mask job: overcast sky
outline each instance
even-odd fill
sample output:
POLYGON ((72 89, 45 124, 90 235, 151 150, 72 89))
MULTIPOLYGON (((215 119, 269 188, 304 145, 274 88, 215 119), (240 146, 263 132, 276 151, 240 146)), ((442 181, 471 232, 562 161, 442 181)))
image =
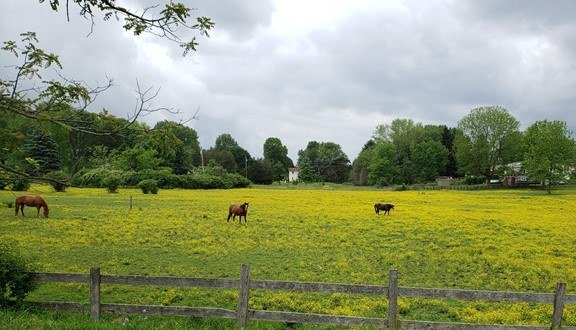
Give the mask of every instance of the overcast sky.
MULTIPOLYGON (((140 119, 152 126, 158 121, 187 119, 199 108, 199 120, 186 123, 197 131, 203 148, 210 148, 219 134, 228 133, 254 157, 261 157, 263 143, 269 137, 278 137, 288 148, 290 157, 296 162, 298 150, 304 149, 309 141, 339 143, 352 162, 378 124, 389 124, 394 118, 406 118, 425 124, 445 124, 452 127, 473 108, 488 105, 502 106, 520 121, 523 129, 538 120, 564 120, 574 132, 576 125, 576 1, 494 0, 385 1, 381 0, 215 0, 186 1, 187 5, 197 8, 193 15, 210 17, 217 24, 209 39, 200 39, 199 51, 183 58, 177 45, 151 36, 135 37, 123 31, 119 23, 98 21, 90 35, 90 23, 78 15, 71 15, 69 23, 64 12, 51 12, 48 2, 41 4, 36 0, 0 0, 0 41, 18 40, 20 32, 37 31, 41 48, 60 55, 64 76, 80 80, 105 82, 106 76, 114 78, 115 87, 99 99, 92 111, 99 112, 104 107, 119 117, 127 117, 135 105, 136 78, 145 87, 162 87, 154 105, 178 108, 182 114, 157 113, 140 119)), ((3 52, 0 56, 0 74, 5 78, 14 73, 4 67, 12 60, 3 52)), ((135 1, 117 1, 129 8, 135 1)))

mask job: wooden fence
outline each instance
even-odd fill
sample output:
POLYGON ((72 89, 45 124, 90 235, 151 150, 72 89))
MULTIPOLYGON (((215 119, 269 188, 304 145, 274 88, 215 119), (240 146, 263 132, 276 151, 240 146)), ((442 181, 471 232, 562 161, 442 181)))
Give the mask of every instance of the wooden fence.
MULTIPOLYGON (((514 302, 547 303, 553 304, 550 328, 557 328, 561 327, 564 304, 576 304, 576 294, 567 294, 565 283, 557 283, 555 293, 533 293, 441 289, 404 287, 398 286, 398 275, 396 270, 390 270, 388 286, 309 282, 295 282, 264 280, 251 280, 249 276, 249 265, 242 265, 239 279, 215 279, 180 277, 160 277, 129 275, 102 275, 99 268, 90 268, 90 274, 34 273, 34 279, 39 282, 90 283, 90 305, 74 302, 33 302, 49 310, 61 311, 90 312, 92 320, 99 321, 101 312, 111 313, 226 318, 235 319, 239 327, 245 326, 249 320, 263 320, 296 323, 326 324, 348 326, 370 325, 379 327, 424 328, 497 329, 542 329, 543 327, 488 325, 481 325, 462 323, 446 323, 398 319, 397 305, 398 297, 448 299, 477 300, 496 302, 514 302), (274 290, 356 294, 385 295, 389 301, 388 316, 380 318, 375 318, 258 310, 249 310, 250 290, 274 290), (233 289, 239 290, 239 297, 236 311, 219 308, 174 306, 107 304, 101 302, 101 284, 149 286, 198 287, 233 289)), ((564 329, 576 329, 576 327, 562 327, 564 329)))

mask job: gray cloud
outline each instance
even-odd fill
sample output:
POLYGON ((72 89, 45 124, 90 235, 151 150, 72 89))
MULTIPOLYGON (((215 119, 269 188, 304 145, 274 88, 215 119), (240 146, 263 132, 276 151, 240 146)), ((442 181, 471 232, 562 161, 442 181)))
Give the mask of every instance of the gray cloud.
MULTIPOLYGON (((177 120, 191 115, 200 107, 200 120, 188 124, 197 130, 204 148, 212 146, 216 137, 223 133, 229 133, 254 156, 261 156, 265 139, 272 136, 280 138, 288 146, 290 155, 296 162, 298 153, 310 140, 338 142, 350 158, 354 159, 377 125, 399 118, 408 118, 428 124, 454 125, 473 108, 485 105, 505 106, 525 127, 540 119, 565 120, 574 131, 576 120, 572 107, 576 100, 576 24, 572 18, 576 13, 575 2, 565 1, 405 1, 398 8, 382 2, 374 2, 372 8, 356 2, 336 17, 323 22, 321 13, 308 13, 312 20, 306 20, 301 11, 282 25, 278 23, 287 5, 280 1, 235 1, 216 2, 204 0, 193 3, 198 9, 194 14, 209 16, 217 23, 211 39, 200 39, 199 52, 183 59, 176 45, 147 36, 136 38, 122 31, 119 24, 98 22, 91 36, 86 37, 90 27, 80 16, 71 16, 72 23, 32 0, 0 5, 6 19, 0 22, 0 40, 14 39, 17 33, 28 30, 38 30, 42 46, 61 55, 66 75, 87 80, 102 80, 105 74, 113 76, 118 86, 96 104, 96 111, 105 106, 115 114, 124 115, 132 109, 136 78, 145 86, 162 86, 157 104, 181 109, 182 115, 176 117, 158 113, 142 119, 151 124, 163 119, 177 120)), ((300 10, 314 10, 309 6, 300 10)))

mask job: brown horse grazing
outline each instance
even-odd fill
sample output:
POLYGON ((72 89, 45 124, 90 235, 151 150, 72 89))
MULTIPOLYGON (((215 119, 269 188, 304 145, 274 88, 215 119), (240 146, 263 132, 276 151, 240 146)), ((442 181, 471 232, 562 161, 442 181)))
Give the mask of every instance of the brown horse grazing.
POLYGON ((38 196, 23 195, 16 198, 15 205, 16 210, 15 211, 15 215, 18 215, 19 209, 21 212, 23 217, 25 216, 23 210, 25 206, 31 206, 37 208, 37 217, 39 217, 40 208, 44 208, 43 213, 47 219, 49 214, 49 209, 47 204, 42 197, 38 196))
POLYGON ((394 205, 390 204, 382 204, 378 203, 374 205, 374 207, 376 214, 379 214, 379 211, 382 210, 384 211, 384 214, 386 214, 390 215, 390 210, 394 209, 394 205))
POLYGON ((238 205, 234 204, 229 207, 229 212, 227 220, 228 224, 231 217, 232 217, 233 222, 235 221, 235 217, 239 215, 239 223, 241 223, 242 217, 243 215, 246 223, 247 223, 246 216, 248 209, 249 203, 245 202, 244 204, 238 205))

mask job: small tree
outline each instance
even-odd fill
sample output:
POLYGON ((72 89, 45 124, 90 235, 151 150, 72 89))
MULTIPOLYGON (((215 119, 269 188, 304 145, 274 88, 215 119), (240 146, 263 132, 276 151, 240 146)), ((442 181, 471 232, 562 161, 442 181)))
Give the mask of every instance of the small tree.
POLYGON ((15 242, 9 242, 0 242, 0 306, 8 306, 12 304, 19 304, 35 287, 30 268, 25 260, 21 255, 19 251, 15 246, 15 242))

